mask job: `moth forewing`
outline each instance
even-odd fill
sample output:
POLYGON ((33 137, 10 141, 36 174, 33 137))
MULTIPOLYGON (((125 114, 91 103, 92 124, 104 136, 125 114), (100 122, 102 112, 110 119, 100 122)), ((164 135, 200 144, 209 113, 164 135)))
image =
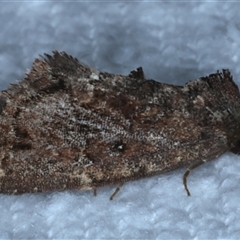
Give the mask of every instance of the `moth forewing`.
POLYGON ((184 166, 189 167, 183 178, 186 191, 190 195, 186 182, 187 177, 190 171, 202 163, 213 159, 230 149, 235 151, 239 145, 239 91, 228 70, 223 71, 188 83, 182 87, 145 79, 142 67, 126 76, 106 73, 92 69, 78 62, 79 61, 63 52, 54 51, 52 55, 46 55, 40 59, 36 59, 32 68, 21 82, 0 93, 0 142, 1 146, 0 161, 0 193, 14 194, 53 191, 71 189, 93 189, 96 194, 97 187, 115 184, 119 186, 110 198, 115 196, 124 182, 171 171, 184 166))

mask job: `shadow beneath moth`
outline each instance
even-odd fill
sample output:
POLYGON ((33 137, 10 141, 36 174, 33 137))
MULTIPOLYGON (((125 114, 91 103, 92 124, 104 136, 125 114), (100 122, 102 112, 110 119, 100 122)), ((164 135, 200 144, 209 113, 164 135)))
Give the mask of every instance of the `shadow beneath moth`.
POLYGON ((35 60, 31 69, 23 80, 17 84, 12 84, 9 89, 0 93, 0 193, 12 194, 57 191, 69 189, 93 189, 95 194, 98 187, 110 185, 119 185, 110 198, 114 197, 124 182, 171 171, 185 166, 189 167, 183 177, 183 183, 188 195, 187 178, 191 170, 203 163, 216 158, 228 150, 239 153, 239 142, 240 94, 237 86, 233 81, 230 72, 226 70, 187 83, 182 87, 145 79, 142 68, 132 71, 128 76, 116 75, 98 71, 82 64, 76 59, 63 52, 54 51, 52 56, 45 53, 44 57, 35 60))

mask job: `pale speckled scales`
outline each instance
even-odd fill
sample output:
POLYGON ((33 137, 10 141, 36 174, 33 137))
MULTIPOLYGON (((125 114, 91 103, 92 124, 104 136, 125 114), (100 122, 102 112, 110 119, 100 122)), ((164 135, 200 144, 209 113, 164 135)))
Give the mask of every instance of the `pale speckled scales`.
POLYGON ((124 76, 100 72, 84 65, 65 53, 55 51, 52 56, 46 54, 41 60, 36 59, 31 70, 23 81, 13 85, 6 91, 1 92, 0 97, 0 148, 0 193, 20 193, 43 192, 68 189, 95 189, 100 186, 123 183, 127 181, 166 172, 189 165, 193 168, 203 162, 211 160, 231 149, 238 153, 240 109, 240 97, 238 88, 232 79, 228 70, 189 82, 184 86, 176 86, 145 79, 142 70, 134 71, 128 76, 124 76))

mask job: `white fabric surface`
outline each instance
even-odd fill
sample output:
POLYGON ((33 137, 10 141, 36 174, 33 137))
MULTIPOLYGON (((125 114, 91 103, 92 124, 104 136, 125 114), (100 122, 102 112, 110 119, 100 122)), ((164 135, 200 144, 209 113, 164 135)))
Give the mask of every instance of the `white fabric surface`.
MULTIPOLYGON (((6 89, 10 82, 15 82, 23 78, 23 73, 30 68, 33 60, 40 54, 49 53, 53 50, 65 51, 87 64, 100 70, 114 73, 127 74, 136 67, 143 66, 146 77, 168 83, 181 84, 224 68, 229 68, 236 82, 240 85, 239 75, 240 43, 240 20, 239 13, 240 3, 210 2, 129 2, 65 2, 28 1, 24 2, 0 2, 0 23, 1 27, 0 42, 0 90, 6 89)), ((0 194, 0 239, 7 239, 164 239, 240 239, 240 233, 240 157, 229 152, 219 158, 200 167, 189 175, 188 184, 192 197, 187 197, 182 184, 182 175, 186 169, 180 169, 170 173, 125 184, 112 202, 108 200, 115 187, 100 188, 96 198, 91 191, 72 191, 37 194, 27 194, 19 196, 9 196, 0 194)))

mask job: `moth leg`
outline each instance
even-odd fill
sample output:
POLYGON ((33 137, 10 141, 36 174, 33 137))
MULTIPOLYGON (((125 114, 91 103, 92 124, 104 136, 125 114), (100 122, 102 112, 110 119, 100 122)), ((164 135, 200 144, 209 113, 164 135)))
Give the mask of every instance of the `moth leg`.
POLYGON ((110 197, 110 200, 114 200, 113 199, 118 192, 119 192, 121 187, 122 187, 124 183, 120 183, 113 193, 110 197))
POLYGON ((94 196, 97 196, 97 188, 93 188, 93 192, 94 196))
POLYGON ((191 196, 189 189, 188 191, 187 182, 187 178, 191 171, 193 170, 205 162, 206 161, 199 161, 195 163, 194 164, 189 166, 186 172, 184 173, 183 178, 183 183, 188 196, 191 196))

